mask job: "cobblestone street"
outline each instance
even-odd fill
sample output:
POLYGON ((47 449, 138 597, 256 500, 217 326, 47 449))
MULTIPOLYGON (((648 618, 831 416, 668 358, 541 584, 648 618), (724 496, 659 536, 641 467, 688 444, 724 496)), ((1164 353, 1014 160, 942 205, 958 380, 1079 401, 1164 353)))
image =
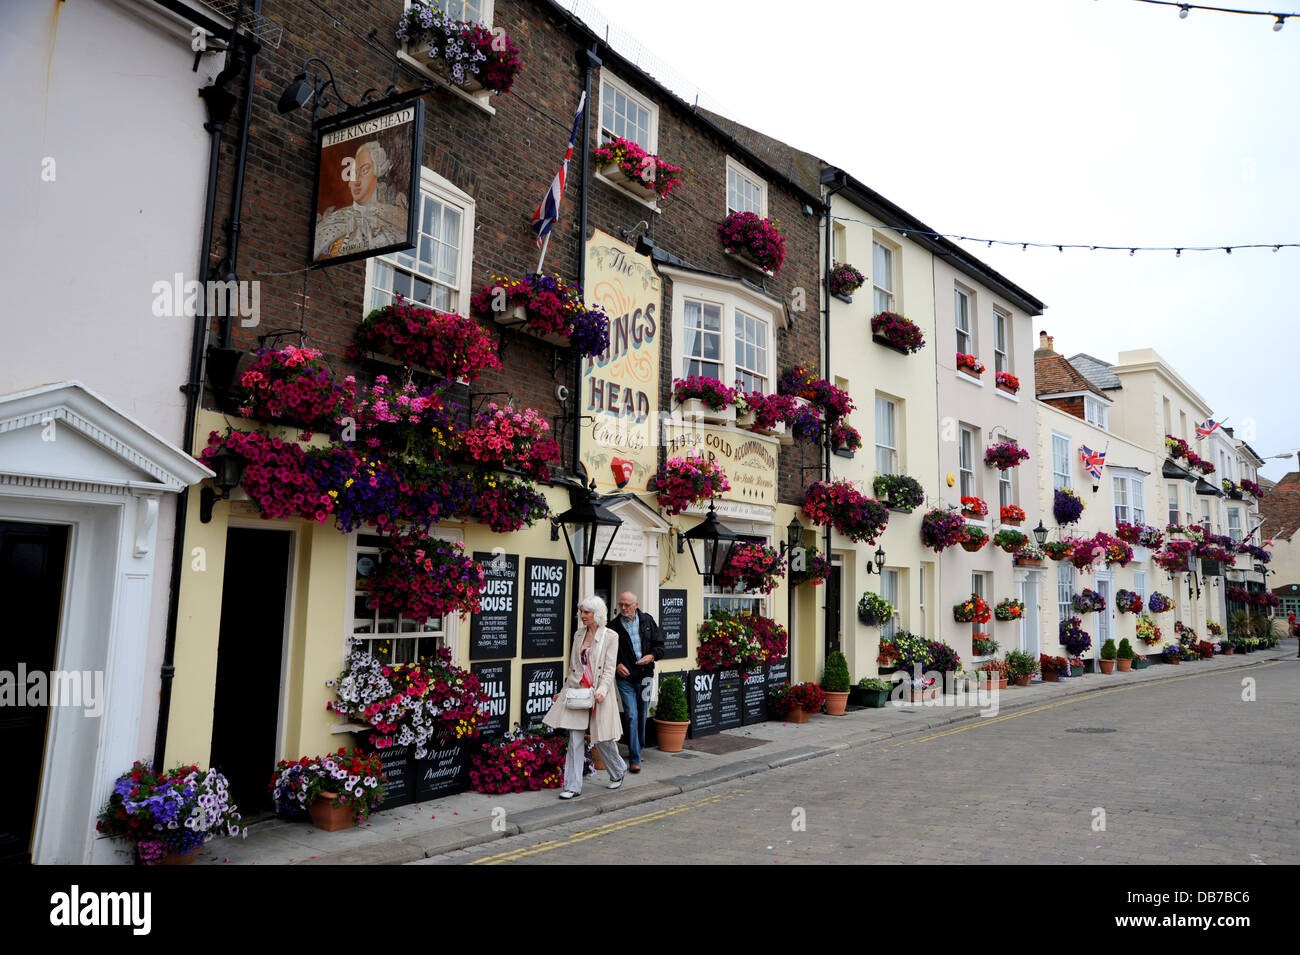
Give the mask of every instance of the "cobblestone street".
MULTIPOLYGON (((1294 739, 1300 719, 1300 662, 1283 660, 1244 670, 1196 673, 1163 682, 1126 685, 956 725, 949 729, 859 747, 661 801, 436 857, 428 863, 946 863, 1275 864, 1300 862, 1300 761, 1294 739)), ((602 772, 589 785, 594 796, 606 780, 602 772)))

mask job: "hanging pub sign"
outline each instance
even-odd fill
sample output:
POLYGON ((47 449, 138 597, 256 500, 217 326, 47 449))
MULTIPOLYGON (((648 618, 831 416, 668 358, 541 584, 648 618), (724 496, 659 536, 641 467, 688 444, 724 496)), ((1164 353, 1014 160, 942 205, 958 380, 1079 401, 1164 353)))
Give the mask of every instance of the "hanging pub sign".
POLYGON ((417 247, 423 126, 423 101, 417 97, 388 103, 370 103, 322 121, 317 129, 318 154, 314 198, 314 216, 309 265, 326 266, 417 247))
POLYGON ((485 718, 481 724, 479 738, 484 741, 490 741, 505 735, 509 730, 510 672, 510 661, 471 664, 471 672, 478 678, 482 691, 489 697, 488 701, 479 707, 485 718))
POLYGON ((472 615, 469 658, 473 660, 510 658, 515 656, 517 644, 519 555, 475 551, 472 558, 483 567, 485 579, 481 600, 481 612, 472 615))
POLYGON ((664 641, 664 659, 684 658, 687 656, 686 617, 687 591, 683 589, 668 589, 659 591, 659 625, 664 641))
POLYGON ((559 693, 562 687, 565 674, 565 662, 557 661, 523 664, 521 676, 521 689, 522 695, 520 715, 520 722, 525 729, 541 726, 543 718, 552 706, 554 696, 559 693))
POLYGON ((565 600, 568 564, 566 560, 528 557, 525 561, 522 657, 527 658, 548 658, 563 655, 565 600))
POLYGON ((615 491, 644 492, 658 465, 657 438, 662 330, 662 281, 653 269, 650 258, 597 229, 585 247, 584 300, 589 308, 599 306, 609 317, 609 345, 604 353, 583 359, 580 402, 582 420, 578 434, 581 459, 601 492, 615 491))

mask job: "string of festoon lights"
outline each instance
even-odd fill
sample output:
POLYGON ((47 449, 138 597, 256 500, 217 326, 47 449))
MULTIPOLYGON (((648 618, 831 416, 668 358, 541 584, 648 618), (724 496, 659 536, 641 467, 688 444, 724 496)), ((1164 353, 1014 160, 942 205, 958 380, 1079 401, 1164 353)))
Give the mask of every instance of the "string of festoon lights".
POLYGON ((1240 249, 1271 249, 1275 252, 1285 248, 1300 248, 1300 242, 1275 243, 1271 242, 1211 245, 1155 246, 1131 245, 1112 245, 1092 243, 1050 242, 1000 239, 951 233, 944 233, 841 216, 831 216, 836 222, 851 222, 894 231, 904 238, 915 236, 930 238, 943 238, 955 241, 985 244, 989 247, 998 246, 1019 247, 1023 250, 1033 249, 1055 249, 1060 252, 1070 249, 1080 249, 1090 251, 1127 251, 1131 256, 1139 252, 1172 252, 1179 258, 1183 252, 1224 252, 1228 254, 1240 249))
POLYGON ((1273 31, 1277 32, 1282 30, 1287 19, 1300 16, 1295 13, 1279 13, 1270 11, 1250 10, 1177 2, 1177 0, 1135 0, 1139 2, 1177 8, 1179 19, 1187 19, 1191 10, 1254 16, 1269 17, 1275 19, 1272 27, 1273 31))

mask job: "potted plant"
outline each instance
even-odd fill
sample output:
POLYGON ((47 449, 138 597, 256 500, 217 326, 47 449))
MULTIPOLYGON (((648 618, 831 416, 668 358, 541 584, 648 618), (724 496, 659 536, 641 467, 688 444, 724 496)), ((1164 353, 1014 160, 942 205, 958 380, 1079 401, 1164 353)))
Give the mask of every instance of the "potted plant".
POLYGON ((1044 682, 1058 682, 1062 674, 1066 673, 1069 668, 1069 662, 1063 657, 1045 654, 1040 654, 1039 664, 1044 682))
POLYGON ((1225 639, 1219 642, 1219 651, 1224 655, 1233 655, 1235 652, 1235 648, 1231 641, 1225 639))
POLYGON ((998 642, 993 637, 986 633, 981 632, 972 634, 972 651, 975 656, 991 656, 997 653, 1000 648, 998 642))
POLYGON ((728 479, 719 462, 701 453, 686 455, 668 459, 657 475, 656 492, 660 504, 670 516, 680 514, 693 504, 702 503, 731 489, 728 479))
POLYGON ((752 212, 732 212, 718 227, 724 250, 754 268, 775 275, 781 270, 785 256, 785 239, 769 219, 760 217, 752 212))
POLYGON ((992 539, 994 545, 1000 548, 1005 552, 1013 555, 1019 552, 1028 542, 1027 536, 1018 530, 1010 529, 1002 529, 997 532, 992 539))
MULTIPOLYGON (((559 788, 563 783, 568 741, 568 733, 554 734, 546 727, 525 728, 516 723, 512 730, 496 740, 483 746, 472 758, 468 773, 470 790, 487 794, 503 794, 559 788)), ((663 738, 660 734, 659 743, 662 749, 663 738)))
POLYGON ((865 276, 852 265, 845 263, 836 263, 828 276, 828 288, 831 295, 847 303, 851 303, 853 293, 865 283, 865 276))
POLYGON ((730 423, 735 417, 734 399, 735 391, 716 379, 694 375, 682 379, 674 379, 672 390, 673 401, 680 406, 680 412, 683 418, 695 418, 712 423, 730 423))
POLYGON ((905 355, 919 351, 925 344, 921 330, 918 325, 906 318, 893 312, 884 311, 871 318, 872 341, 905 355))
POLYGON ((825 707, 827 715, 834 716, 844 715, 849 693, 851 679, 846 658, 841 651, 836 650, 827 655, 820 686, 825 692, 825 707))
POLYGON ((991 619, 992 613, 987 603, 980 595, 972 593, 970 598, 953 606, 954 621, 961 623, 970 623, 985 624, 991 619))
POLYGON ((1007 668, 1016 686, 1028 686, 1033 676, 1039 672, 1040 666, 1038 659, 1024 651, 1018 649, 1007 652, 1006 661, 1007 668))
POLYGON ((878 475, 873 479, 872 490, 874 495, 883 501, 890 510, 907 513, 925 503, 925 492, 917 480, 907 475, 891 475, 878 475))
POLYGON ((1020 381, 1018 377, 1008 372, 997 372, 995 376, 996 390, 1015 395, 1020 387, 1020 381))
POLYGON ((1166 664, 1179 665, 1182 659, 1182 648, 1177 644, 1171 644, 1163 648, 1160 655, 1166 664))
POLYGON ((1128 672, 1132 666, 1135 655, 1131 644, 1128 638, 1122 638, 1119 645, 1116 656, 1117 665, 1120 672, 1128 672))
POLYGON ((1029 452, 1014 442, 998 442, 985 449, 984 460, 986 466, 995 467, 1000 470, 1006 470, 1018 466, 1030 457, 1029 452))
POLYGON ((852 458, 862 446, 862 440, 859 432, 845 421, 837 420, 831 424, 829 434, 830 443, 835 454, 843 457, 852 458))
POLYGON ((891 681, 877 678, 862 678, 856 686, 858 704, 864 706, 872 708, 881 708, 885 706, 895 684, 891 681))
POLYGON ((956 353, 956 364, 957 370, 978 378, 986 368, 973 354, 956 353))
POLYGON ((385 780, 380 756, 355 749, 349 752, 341 746, 336 753, 325 756, 303 757, 295 761, 279 761, 271 778, 270 787, 275 811, 286 818, 296 819, 309 815, 314 827, 327 831, 336 831, 352 827, 354 823, 365 819, 383 800, 385 780))
POLYGON ((895 609, 889 601, 877 594, 868 591, 863 594, 858 603, 857 611, 859 620, 867 626, 878 626, 893 618, 895 609))
POLYGON ((1019 527, 1025 518, 1025 512, 1021 507, 1014 505, 1005 505, 1000 508, 1000 520, 1002 525, 1006 527, 1019 527))
POLYGON ((986 501, 974 496, 964 496, 961 498, 962 512, 962 516, 969 519, 976 520, 980 520, 987 516, 988 512, 988 507, 986 501))
POLYGON ((1101 673, 1106 674, 1112 673, 1115 667, 1115 663, 1118 653, 1114 640, 1109 637, 1103 644, 1099 652, 1099 666, 1101 673))
POLYGON ((181 766, 170 771, 158 772, 148 764, 137 761, 118 778, 96 822, 96 831, 134 843, 137 860, 143 865, 192 863, 196 852, 201 846, 219 835, 247 835, 247 828, 240 829, 241 816, 230 799, 226 777, 214 769, 204 771, 193 765, 181 766))
POLYGON ((1059 642, 1071 656, 1080 656, 1091 647, 1091 635, 1081 627, 1081 619, 1077 617, 1070 617, 1059 622, 1058 627, 1059 642))
POLYGON ((794 723, 807 723, 810 714, 820 712, 826 701, 825 692, 816 684, 804 682, 792 685, 787 683, 772 687, 769 697, 769 709, 779 718, 794 723))
POLYGON ((1085 506, 1081 498, 1071 489, 1066 487, 1054 489, 1053 515, 1057 524, 1061 526, 1072 524, 1078 521, 1085 506))
POLYGON ((994 614, 999 621, 1010 621, 1022 618, 1025 612, 1025 607, 1024 603, 1014 598, 1008 598, 999 602, 994 609, 994 614))
POLYGON ((1028 542, 1014 554, 1014 564, 1021 566, 1041 566, 1043 560, 1046 555, 1044 550, 1032 542, 1028 542))
POLYGON ((680 676, 673 674, 665 674, 660 682, 658 699, 654 713, 658 749, 664 752, 680 752, 690 724, 689 713, 684 684, 680 676))
POLYGON ((943 508, 935 508, 926 513, 923 518, 920 535, 923 545, 937 553, 962 542, 966 525, 962 517, 953 511, 943 508))
POLYGON ((987 545, 990 536, 982 528, 972 525, 968 525, 964 528, 961 546, 968 552, 977 552, 987 545))
POLYGON ((1009 668, 1005 660, 991 660, 980 663, 976 669, 976 673, 983 674, 983 680, 987 685, 989 689, 1007 689, 1009 668))

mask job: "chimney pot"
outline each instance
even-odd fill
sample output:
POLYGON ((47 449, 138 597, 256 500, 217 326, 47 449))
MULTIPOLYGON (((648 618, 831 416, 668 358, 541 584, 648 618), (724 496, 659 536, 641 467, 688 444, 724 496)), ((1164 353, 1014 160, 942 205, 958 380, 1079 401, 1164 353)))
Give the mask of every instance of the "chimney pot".
POLYGON ((1047 333, 1044 331, 1040 331, 1039 336, 1039 347, 1043 348, 1047 347, 1047 333))

